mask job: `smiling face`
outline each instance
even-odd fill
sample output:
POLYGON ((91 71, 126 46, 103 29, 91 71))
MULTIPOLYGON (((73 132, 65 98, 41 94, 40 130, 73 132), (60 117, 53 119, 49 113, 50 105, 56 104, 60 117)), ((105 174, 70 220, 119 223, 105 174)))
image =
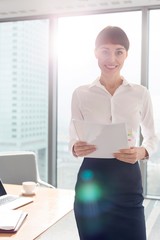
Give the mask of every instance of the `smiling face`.
POLYGON ((120 75, 120 71, 123 66, 125 60, 128 54, 128 53, 125 48, 121 45, 117 44, 106 44, 98 47, 95 51, 95 55, 98 61, 98 64, 100 68, 103 75, 117 74, 120 75))

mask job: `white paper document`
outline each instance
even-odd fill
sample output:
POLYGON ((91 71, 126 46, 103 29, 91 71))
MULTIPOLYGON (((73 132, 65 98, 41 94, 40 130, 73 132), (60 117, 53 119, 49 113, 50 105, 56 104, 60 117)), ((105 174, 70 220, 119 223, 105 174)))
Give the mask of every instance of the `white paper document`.
POLYGON ((20 210, 15 210, 5 209, 5 208, 0 210, 0 232, 8 232, 6 231, 11 232, 9 231, 14 232, 16 232, 19 228, 26 217, 27 215, 27 213, 20 210))
POLYGON ((106 124, 100 124, 84 121, 77 120, 73 120, 73 122, 76 132, 77 136, 80 141, 84 141, 88 143, 88 144, 92 144, 96 146, 97 150, 94 152, 86 156, 87 157, 100 158, 114 158, 113 153, 117 152, 119 149, 128 148, 128 140, 126 128, 125 123, 110 124, 104 125, 106 124))

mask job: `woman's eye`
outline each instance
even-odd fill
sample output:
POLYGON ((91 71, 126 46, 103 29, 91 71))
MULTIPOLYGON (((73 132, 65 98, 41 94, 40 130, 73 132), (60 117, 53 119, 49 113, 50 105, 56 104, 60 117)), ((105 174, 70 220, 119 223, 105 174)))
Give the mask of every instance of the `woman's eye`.
POLYGON ((108 56, 109 55, 108 51, 102 51, 102 55, 104 56, 108 56))
POLYGON ((122 51, 118 51, 117 50, 116 55, 122 55, 124 53, 122 51))
POLYGON ((103 51, 102 54, 104 55, 108 55, 108 52, 107 51, 103 51))

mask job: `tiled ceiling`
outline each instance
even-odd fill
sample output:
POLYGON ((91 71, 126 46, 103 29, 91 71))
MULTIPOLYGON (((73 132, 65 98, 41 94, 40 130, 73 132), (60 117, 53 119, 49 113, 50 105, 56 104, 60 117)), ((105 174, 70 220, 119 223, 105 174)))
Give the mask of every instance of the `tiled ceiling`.
POLYGON ((87 12, 101 10, 108 10, 112 9, 125 8, 143 6, 160 5, 160 0, 0 0, 0 18, 4 18, 19 17, 37 15, 56 14, 67 14, 87 12))

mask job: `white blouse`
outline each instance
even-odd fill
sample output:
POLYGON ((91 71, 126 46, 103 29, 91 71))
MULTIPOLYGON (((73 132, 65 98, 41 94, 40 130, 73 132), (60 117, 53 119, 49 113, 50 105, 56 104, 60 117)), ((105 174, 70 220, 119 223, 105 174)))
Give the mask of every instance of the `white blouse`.
POLYGON ((123 78, 123 83, 117 89, 113 95, 110 94, 100 82, 100 78, 98 78, 91 84, 78 87, 73 93, 72 100, 71 112, 70 135, 70 149, 72 149, 73 144, 78 140, 76 134, 72 121, 72 119, 80 120, 84 120, 92 122, 104 124, 119 123, 125 122, 127 128, 128 134, 128 140, 129 146, 138 146, 139 132, 140 130, 143 137, 142 146, 146 149, 150 156, 156 150, 157 142, 157 138, 155 132, 153 116, 152 104, 149 92, 146 87, 137 84, 133 84, 129 83, 123 78))

